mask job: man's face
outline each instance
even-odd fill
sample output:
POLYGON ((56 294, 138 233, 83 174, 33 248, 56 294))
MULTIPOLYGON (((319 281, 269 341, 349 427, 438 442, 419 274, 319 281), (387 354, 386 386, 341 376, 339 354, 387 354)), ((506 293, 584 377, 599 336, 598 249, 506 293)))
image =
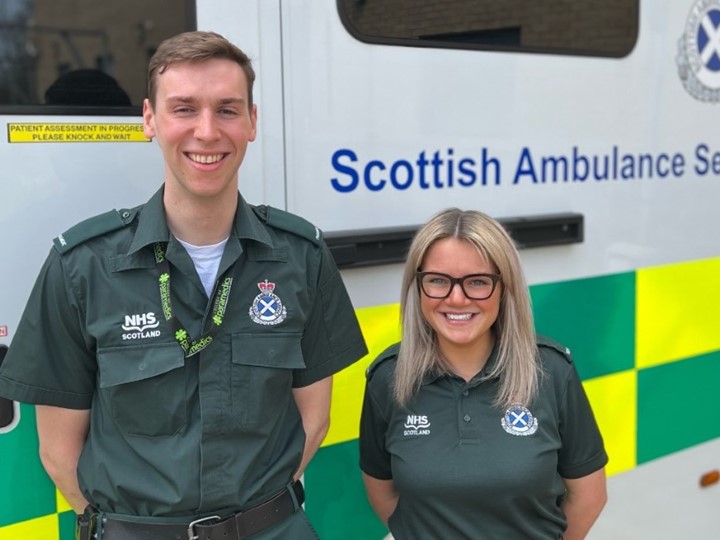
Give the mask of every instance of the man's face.
POLYGON ((248 92, 246 76, 239 64, 227 59, 213 59, 201 62, 184 62, 172 64, 162 73, 157 74, 157 90, 154 107, 146 98, 143 108, 144 132, 147 137, 156 139, 163 153, 165 165, 165 189, 177 202, 231 196, 237 191, 238 170, 244 158, 248 143, 255 140, 257 115, 255 107, 248 104, 248 92))

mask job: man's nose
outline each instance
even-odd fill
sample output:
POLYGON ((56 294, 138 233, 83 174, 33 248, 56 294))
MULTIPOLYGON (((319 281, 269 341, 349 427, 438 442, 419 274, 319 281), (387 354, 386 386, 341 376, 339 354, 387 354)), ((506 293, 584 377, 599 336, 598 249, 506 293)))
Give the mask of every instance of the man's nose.
POLYGON ((201 111, 198 115, 195 130, 195 136, 201 140, 213 140, 217 138, 219 132, 218 130, 217 119, 212 111, 201 111))

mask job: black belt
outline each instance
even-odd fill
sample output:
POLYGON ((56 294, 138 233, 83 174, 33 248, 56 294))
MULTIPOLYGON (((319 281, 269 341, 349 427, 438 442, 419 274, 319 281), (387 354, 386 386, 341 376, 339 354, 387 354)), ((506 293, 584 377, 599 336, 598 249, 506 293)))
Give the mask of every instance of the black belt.
MULTIPOLYGON (((292 485, 292 495, 289 487, 277 495, 265 502, 227 517, 210 516, 193 521, 187 524, 179 523, 163 523, 127 521, 101 516, 102 540, 211 540, 221 538, 225 540, 243 540, 290 517, 304 501, 304 492, 302 484, 296 480, 292 485)), ((76 536, 77 540, 92 540, 94 536, 94 524, 96 520, 92 516, 86 516, 84 527, 81 519, 76 536)))

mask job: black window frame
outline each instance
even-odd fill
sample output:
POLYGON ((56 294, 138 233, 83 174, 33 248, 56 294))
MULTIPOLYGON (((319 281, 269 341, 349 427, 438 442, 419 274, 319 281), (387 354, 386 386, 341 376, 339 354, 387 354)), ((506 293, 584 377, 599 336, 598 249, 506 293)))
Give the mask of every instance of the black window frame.
MULTIPOLYGON (((629 56, 636 47, 640 29, 640 0, 627 0, 633 3, 633 15, 636 21, 634 37, 629 48, 621 53, 617 54, 585 49, 565 49, 545 47, 513 46, 504 45, 500 43, 491 43, 489 38, 486 43, 464 42, 458 39, 462 33, 454 34, 445 34, 446 38, 442 40, 434 39, 430 36, 414 38, 369 35, 359 31, 344 8, 344 0, 336 0, 336 5, 339 17, 346 31, 357 40, 368 44, 407 47, 467 50, 487 51, 511 53, 547 54, 552 55, 592 57, 621 59, 629 56)), ((510 33, 514 31, 515 27, 487 29, 487 36, 498 35, 504 32, 510 33)), ((347 0, 362 4, 366 0, 347 0)), ((502 41, 499 37, 497 41, 502 41)), ((434 34, 438 36, 443 34, 434 34)))

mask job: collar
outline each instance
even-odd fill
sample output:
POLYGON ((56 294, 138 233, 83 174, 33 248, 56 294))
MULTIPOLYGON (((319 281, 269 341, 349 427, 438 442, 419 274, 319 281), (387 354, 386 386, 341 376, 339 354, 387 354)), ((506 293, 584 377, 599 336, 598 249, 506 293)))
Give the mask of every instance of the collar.
MULTIPOLYGON (((167 224, 163 200, 164 184, 149 200, 141 209, 138 215, 138 225, 129 250, 129 255, 134 253, 149 245, 159 242, 169 243, 170 234, 167 224)), ((235 216, 234 229, 230 234, 238 239, 247 239, 259 242, 272 247, 273 243, 264 225, 252 210, 250 206, 238 192, 238 205, 235 216)))
MULTIPOLYGON (((472 378, 467 384, 470 386, 474 386, 483 382, 489 379, 489 373, 491 373, 497 363, 499 344, 497 338, 491 353, 481 371, 472 378)), ((425 374, 422 379, 421 385, 428 385, 432 384, 441 378, 447 378, 451 379, 456 378, 461 379, 450 372, 437 368, 425 374)))

